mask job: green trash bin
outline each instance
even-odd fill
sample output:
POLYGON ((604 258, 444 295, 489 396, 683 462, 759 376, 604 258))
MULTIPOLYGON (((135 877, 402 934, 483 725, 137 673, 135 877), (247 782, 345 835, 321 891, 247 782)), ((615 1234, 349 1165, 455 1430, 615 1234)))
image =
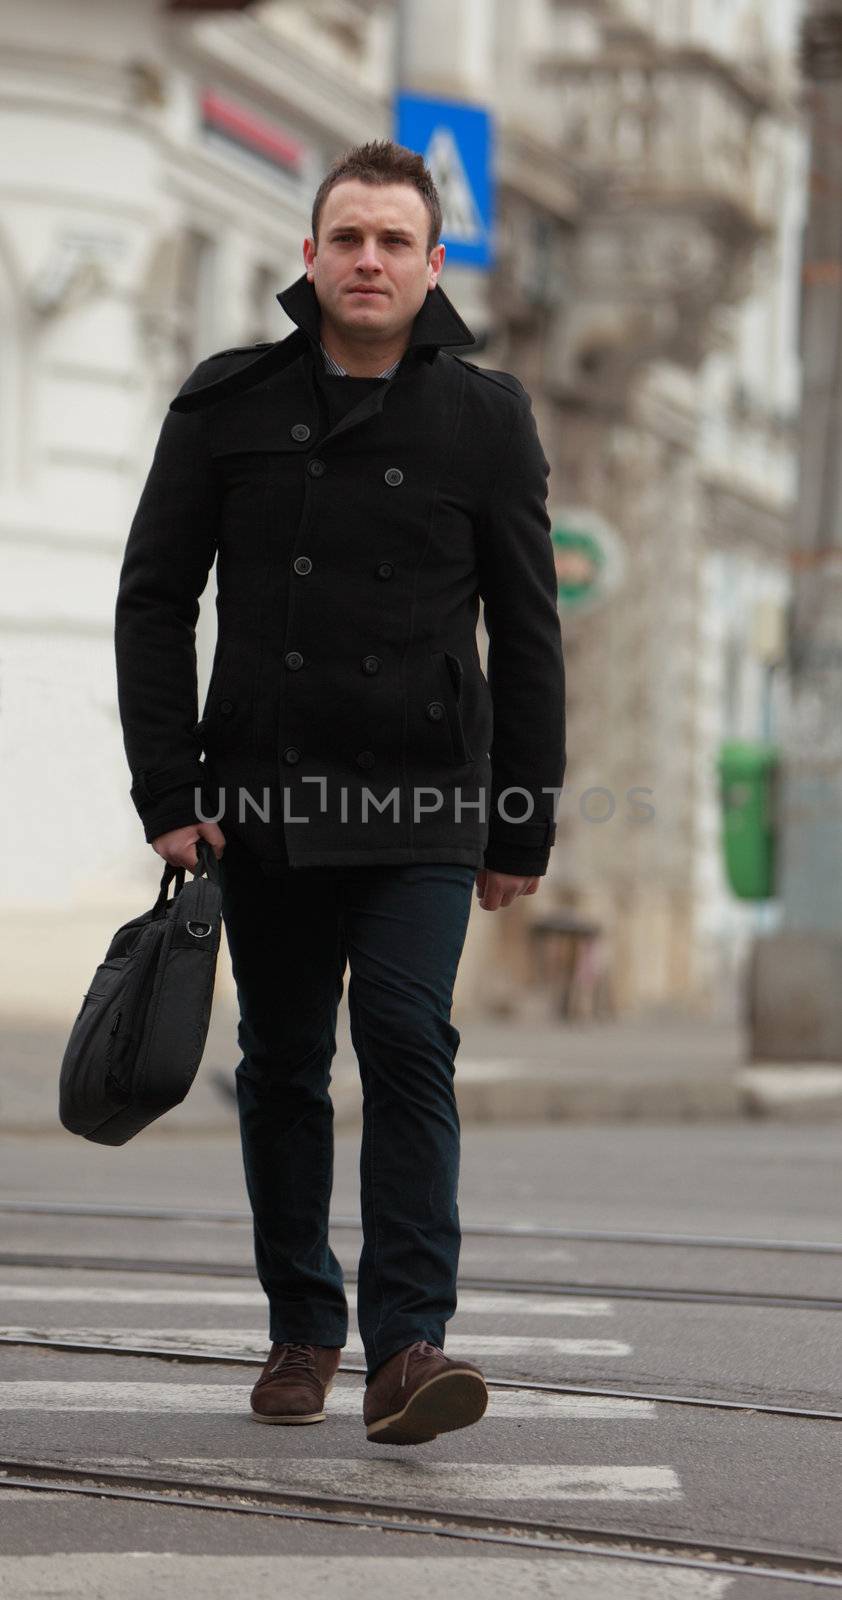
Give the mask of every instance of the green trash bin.
POLYGON ((775 746, 765 742, 727 741, 721 747, 718 766, 722 812, 722 836, 727 877, 734 895, 747 900, 761 900, 773 897, 775 890, 775 792, 779 752, 775 746))

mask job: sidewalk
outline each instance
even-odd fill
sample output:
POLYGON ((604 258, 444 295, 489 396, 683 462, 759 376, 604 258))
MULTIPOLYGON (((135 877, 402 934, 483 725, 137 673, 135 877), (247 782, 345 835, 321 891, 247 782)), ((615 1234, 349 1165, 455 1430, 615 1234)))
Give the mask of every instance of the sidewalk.
MULTIPOLYGON (((610 1022, 569 1024, 536 1016, 530 1021, 460 1019, 453 1015, 462 1037, 456 1060, 456 1084, 462 1123, 624 1122, 675 1123, 765 1117, 804 1122, 842 1120, 842 1066, 747 1063, 743 1029, 736 1023, 663 1015, 610 1022)), ((69 1029, 26 1027, 0 1023, 0 1130, 21 1135, 54 1132, 63 1136, 57 1113, 59 1069, 69 1029)), ((161 1135, 237 1134, 236 1104, 224 1085, 232 1086, 237 1061, 236 1018, 227 1005, 217 1001, 202 1065, 187 1100, 156 1124, 161 1135)), ((338 1020, 332 1088, 337 1129, 359 1126, 361 1100, 358 1071, 348 1028, 347 1000, 343 999, 338 1020)))

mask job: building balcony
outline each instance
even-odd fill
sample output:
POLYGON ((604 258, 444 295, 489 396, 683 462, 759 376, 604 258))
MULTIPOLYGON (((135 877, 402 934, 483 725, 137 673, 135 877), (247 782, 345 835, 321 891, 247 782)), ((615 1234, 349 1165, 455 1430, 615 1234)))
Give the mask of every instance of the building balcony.
POLYGON ((539 70, 552 75, 559 89, 559 151, 578 176, 581 198, 580 224, 571 261, 573 314, 560 318, 552 357, 560 390, 622 405, 629 380, 640 363, 663 359, 694 368, 710 348, 717 311, 748 293, 757 249, 774 237, 783 130, 791 110, 770 83, 719 60, 705 50, 683 46, 668 48, 649 40, 610 47, 593 58, 547 58, 539 70))
POLYGON ((560 93, 558 141, 566 159, 578 168, 596 200, 604 206, 656 205, 667 211, 681 209, 739 237, 761 234, 773 220, 775 190, 765 157, 768 121, 789 109, 777 103, 771 89, 764 95, 761 84, 702 50, 685 48, 672 50, 626 50, 591 61, 546 58, 539 70, 556 78, 560 93))

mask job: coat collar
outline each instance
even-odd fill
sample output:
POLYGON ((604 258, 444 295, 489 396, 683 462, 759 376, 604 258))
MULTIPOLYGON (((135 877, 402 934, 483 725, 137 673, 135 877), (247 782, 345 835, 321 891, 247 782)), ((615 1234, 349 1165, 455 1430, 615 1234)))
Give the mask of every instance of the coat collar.
MULTIPOLYGON (((185 412, 197 410, 251 388, 265 381, 288 365, 308 347, 318 349, 320 335, 321 313, 315 290, 305 274, 275 296, 284 310, 297 327, 292 335, 273 344, 260 355, 209 383, 179 393, 170 403, 170 410, 185 412)), ((408 350, 427 353, 431 359, 439 347, 463 347, 477 343, 475 337, 438 284, 429 291, 412 324, 408 350)))
MULTIPOLYGON (((475 337, 438 284, 434 289, 429 290, 412 324, 408 348, 456 346, 463 347, 476 344, 475 337)), ((316 344, 320 340, 321 310, 315 289, 305 273, 286 289, 275 296, 291 320, 316 344)))

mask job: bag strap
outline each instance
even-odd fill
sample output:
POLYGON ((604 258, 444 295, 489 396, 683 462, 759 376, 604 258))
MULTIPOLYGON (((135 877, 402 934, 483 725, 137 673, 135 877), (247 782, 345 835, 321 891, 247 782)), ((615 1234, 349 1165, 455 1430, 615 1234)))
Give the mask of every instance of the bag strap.
POLYGON ((185 869, 173 867, 170 863, 166 863, 160 882, 160 889, 159 894, 151 913, 153 917, 158 915, 167 903, 169 886, 172 881, 176 879, 176 887, 173 902, 183 887, 185 879, 185 869))

